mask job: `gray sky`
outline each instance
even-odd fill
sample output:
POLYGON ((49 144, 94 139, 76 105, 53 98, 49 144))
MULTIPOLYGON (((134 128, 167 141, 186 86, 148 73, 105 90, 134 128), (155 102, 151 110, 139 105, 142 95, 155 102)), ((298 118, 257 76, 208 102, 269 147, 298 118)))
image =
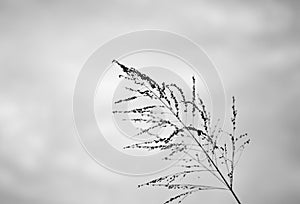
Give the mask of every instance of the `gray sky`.
MULTIPOLYGON (((153 177, 140 178, 126 177, 113 173, 96 164, 85 152, 78 141, 72 115, 72 97, 77 75, 88 57, 103 43, 121 34, 142 29, 162 29, 185 35, 203 47, 216 65, 221 76, 228 96, 236 95, 239 114, 239 129, 248 131, 253 142, 245 152, 237 170, 236 179, 237 192, 245 203, 285 203, 296 204, 300 202, 300 146, 299 132, 300 110, 298 106, 300 101, 300 72, 298 67, 300 63, 299 40, 300 33, 299 12, 300 5, 298 1, 164 1, 148 1, 144 0, 126 1, 31 1, 1 0, 0 5, 0 162, 0 201, 5 204, 26 203, 64 204, 83 203, 93 204, 108 203, 117 204, 121 203, 146 204, 161 203, 169 197, 169 193, 160 189, 137 189, 136 185, 153 177)), ((233 203, 231 195, 224 192, 202 192, 187 198, 186 203, 221 203, 233 203)))

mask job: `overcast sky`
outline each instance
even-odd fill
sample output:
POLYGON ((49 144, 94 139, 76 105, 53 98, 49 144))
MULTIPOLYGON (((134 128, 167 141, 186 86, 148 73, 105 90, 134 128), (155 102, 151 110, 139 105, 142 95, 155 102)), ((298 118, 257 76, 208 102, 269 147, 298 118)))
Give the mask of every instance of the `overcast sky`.
MULTIPOLYGON (((217 67, 224 84, 227 96, 236 95, 239 113, 239 127, 249 132, 253 142, 245 152, 237 170, 236 181, 237 191, 242 200, 246 203, 262 204, 269 203, 279 204, 283 203, 296 204, 300 203, 300 110, 299 106, 300 102, 300 55, 299 48, 300 42, 299 1, 275 1, 269 0, 255 1, 149 1, 145 0, 125 1, 118 0, 102 1, 34 1, 0 0, 0 7, 0 202, 7 204, 41 204, 72 204, 79 203, 96 204, 112 203, 151 204, 162 203, 169 197, 169 193, 160 189, 136 189, 137 184, 153 177, 139 178, 122 176, 109 171, 100 166, 86 154, 79 142, 73 121, 72 104, 73 92, 78 74, 89 56, 100 46, 107 41, 121 34, 143 29, 160 29, 175 32, 188 37, 203 47, 217 67)), ((224 192, 200 192, 187 199, 185 203, 234 203, 231 195, 224 192)))

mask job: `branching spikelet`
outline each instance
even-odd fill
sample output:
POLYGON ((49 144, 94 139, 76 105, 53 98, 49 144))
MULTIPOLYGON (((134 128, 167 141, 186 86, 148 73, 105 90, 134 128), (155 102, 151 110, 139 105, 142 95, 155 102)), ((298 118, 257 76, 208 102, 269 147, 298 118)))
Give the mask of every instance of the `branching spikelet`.
POLYGON ((234 171, 243 151, 250 141, 247 133, 236 136, 236 124, 237 112, 234 96, 232 99, 232 129, 230 133, 226 132, 217 124, 211 125, 211 117, 203 101, 197 92, 196 87, 196 78, 192 75, 192 98, 188 100, 182 88, 174 83, 168 84, 164 83, 160 84, 151 78, 134 68, 130 68, 115 60, 113 62, 117 64, 122 70, 124 74, 119 76, 137 86, 138 88, 125 87, 132 94, 125 99, 121 99, 115 102, 116 105, 123 103, 132 103, 140 98, 149 99, 150 104, 128 110, 114 110, 113 114, 131 114, 135 115, 129 119, 124 119, 137 123, 143 123, 149 125, 144 128, 138 128, 139 131, 136 136, 147 134, 155 137, 146 141, 130 145, 123 148, 134 148, 148 150, 156 150, 169 152, 167 156, 162 159, 167 160, 173 160, 177 161, 178 171, 169 175, 160 177, 138 186, 139 187, 145 186, 164 187, 171 190, 179 190, 183 192, 172 197, 164 203, 167 204, 173 202, 181 203, 186 197, 201 190, 229 190, 237 203, 241 203, 234 191, 233 186, 234 171), (217 186, 200 185, 197 183, 185 183, 186 179, 194 175, 202 174, 203 172, 207 172, 212 176, 218 179, 223 187, 217 186), (198 125, 194 124, 185 124, 182 113, 190 114, 194 120, 195 116, 200 120, 198 125), (168 130, 166 134, 162 135, 151 132, 158 129, 163 129, 168 130))

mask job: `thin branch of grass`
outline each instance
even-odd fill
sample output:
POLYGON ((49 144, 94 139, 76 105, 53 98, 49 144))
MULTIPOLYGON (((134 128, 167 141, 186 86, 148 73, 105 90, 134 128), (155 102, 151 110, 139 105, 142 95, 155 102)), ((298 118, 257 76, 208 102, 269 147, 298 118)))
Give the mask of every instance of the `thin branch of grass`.
POLYGON ((140 187, 144 186, 165 187, 169 189, 185 191, 169 199, 166 203, 178 201, 178 203, 182 202, 185 198, 191 194, 201 190, 229 190, 237 203, 241 203, 233 188, 234 176, 234 171, 237 164, 243 151, 250 141, 245 133, 236 138, 236 122, 237 112, 235 103, 235 99, 233 96, 232 109, 233 116, 231 117, 232 127, 231 133, 226 133, 218 124, 212 125, 210 113, 207 110, 203 101, 197 92, 196 87, 196 79, 192 75, 192 99, 188 100, 182 88, 174 83, 168 84, 164 82, 160 84, 153 79, 134 68, 130 68, 115 60, 112 62, 115 63, 122 69, 123 73, 122 78, 131 82, 136 88, 126 87, 126 90, 134 94, 124 99, 121 99, 115 102, 116 105, 123 103, 132 103, 142 98, 148 99, 151 105, 147 105, 129 110, 114 110, 113 114, 135 114, 135 118, 125 119, 137 123, 142 124, 144 123, 149 126, 142 128, 138 128, 138 133, 134 136, 139 136, 143 134, 154 136, 152 139, 124 147, 142 149, 150 151, 154 150, 167 151, 170 153, 163 159, 179 161, 175 166, 185 169, 185 170, 155 179, 139 186, 140 187), (223 187, 184 183, 185 178, 207 171, 223 185, 223 187), (189 112, 193 122, 187 125, 182 118, 184 114, 188 116, 189 112), (168 132, 162 136, 151 132, 157 129, 163 129, 168 132), (195 125, 197 117, 199 120, 195 125), (220 137, 224 140, 222 143, 220 137), (181 181, 182 183, 173 183, 181 181), (222 137, 225 133, 226 137, 222 137), (202 154, 202 159, 199 158, 202 154), (178 156, 180 154, 185 156, 178 156))

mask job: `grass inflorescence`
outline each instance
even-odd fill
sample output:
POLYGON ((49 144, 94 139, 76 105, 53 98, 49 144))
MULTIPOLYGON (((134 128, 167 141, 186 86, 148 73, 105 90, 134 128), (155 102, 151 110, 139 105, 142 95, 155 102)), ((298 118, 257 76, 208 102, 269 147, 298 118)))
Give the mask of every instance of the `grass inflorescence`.
POLYGON ((234 176, 235 168, 240 158, 243 151, 250 141, 247 133, 237 135, 236 130, 236 121, 237 117, 236 102, 234 97, 232 97, 232 116, 231 120, 232 128, 229 132, 225 131, 217 124, 212 124, 211 116, 196 89, 196 79, 192 75, 192 90, 191 99, 189 100, 183 89, 175 83, 166 84, 165 82, 160 84, 145 74, 134 68, 130 68, 115 60, 112 62, 115 63, 122 69, 123 74, 118 76, 132 82, 132 87, 124 88, 129 92, 128 97, 115 101, 115 104, 134 102, 142 98, 148 99, 149 103, 129 110, 114 110, 113 114, 130 114, 133 116, 127 119, 134 123, 143 124, 147 124, 146 128, 140 128, 136 136, 147 135, 153 136, 148 140, 130 145, 123 148, 131 148, 149 150, 166 151, 168 155, 162 159, 177 161, 175 173, 157 178, 138 186, 139 187, 147 186, 162 187, 171 190, 179 190, 180 192, 165 202, 165 204, 173 202, 181 203, 188 196, 196 192, 204 190, 229 190, 237 203, 241 203, 234 190, 234 176), (198 176, 206 172, 220 183, 220 185, 199 185, 200 179, 193 183, 188 183, 188 177, 198 176), (164 129, 166 133, 162 134, 156 131, 158 129, 164 129))

